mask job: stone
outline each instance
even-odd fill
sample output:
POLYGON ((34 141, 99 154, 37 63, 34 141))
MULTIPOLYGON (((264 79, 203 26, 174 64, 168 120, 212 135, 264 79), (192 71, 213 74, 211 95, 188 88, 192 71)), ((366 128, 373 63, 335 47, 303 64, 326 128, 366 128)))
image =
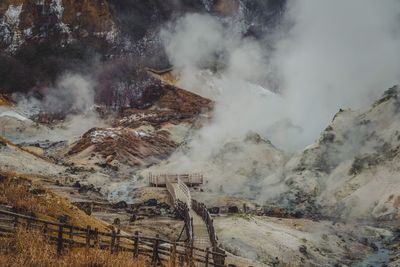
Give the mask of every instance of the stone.
POLYGON ((212 214, 219 214, 220 212, 220 208, 218 207, 210 207, 212 208, 208 208, 209 213, 212 214))
POLYGON ((149 206, 157 206, 158 202, 157 199, 149 199, 143 203, 146 205, 149 206))
POLYGON ((228 207, 228 213, 239 213, 239 208, 236 206, 232 206, 228 207))
POLYGON ((121 201, 116 203, 113 205, 114 208, 119 209, 124 209, 128 207, 128 205, 125 201, 121 201))

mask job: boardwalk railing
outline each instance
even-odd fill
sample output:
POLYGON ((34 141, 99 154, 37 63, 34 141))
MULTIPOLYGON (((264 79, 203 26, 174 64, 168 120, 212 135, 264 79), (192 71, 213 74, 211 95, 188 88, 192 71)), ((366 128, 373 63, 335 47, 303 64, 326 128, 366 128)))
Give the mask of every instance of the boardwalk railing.
POLYGON ((119 229, 108 232, 103 232, 89 226, 85 228, 60 222, 53 222, 19 214, 3 210, 0 210, 0 236, 6 237, 10 237, 14 236, 19 228, 38 230, 44 234, 52 244, 55 244, 58 254, 62 254, 67 250, 71 248, 79 248, 109 250, 112 253, 127 252, 132 253, 133 259, 137 258, 139 255, 147 257, 150 259, 153 266, 160 264, 170 264, 170 266, 182 266, 186 264, 190 266, 201 264, 205 266, 224 266, 212 260, 216 257, 225 257, 224 254, 194 247, 187 244, 160 239, 158 235, 154 238, 140 235, 137 230, 134 235, 121 234, 119 229), (196 251, 203 253, 194 253, 196 251))
POLYGON ((178 189, 184 196, 185 202, 189 209, 191 208, 191 204, 192 204, 190 191, 187 185, 179 178, 178 177, 177 186, 178 184, 178 189))
POLYGON ((178 177, 178 183, 174 183, 178 186, 174 186, 173 183, 167 180, 166 186, 169 193, 171 206, 173 206, 179 217, 183 218, 186 231, 187 240, 187 244, 193 246, 193 220, 190 215, 190 207, 191 201, 190 192, 186 185, 181 182, 178 177))
POLYGON ((194 186, 203 184, 204 180, 203 175, 198 173, 190 174, 155 174, 149 173, 148 178, 150 186, 166 186, 167 182, 168 181, 172 183, 177 183, 179 178, 183 183, 184 183, 189 186, 194 186))
POLYGON ((193 226, 193 220, 191 216, 190 215, 189 209, 186 204, 178 200, 177 200, 175 209, 179 216, 180 217, 183 219, 186 231, 187 241, 186 239, 186 244, 189 246, 193 246, 194 235, 193 226))
POLYGON ((215 252, 215 254, 213 254, 213 258, 214 262, 218 265, 224 265, 225 259, 225 251, 218 247, 218 239, 215 230, 213 220, 210 214, 207 209, 206 205, 197 201, 193 199, 192 202, 192 208, 202 219, 205 223, 209 234, 209 238, 211 242, 213 248, 213 252, 215 252))
MULTIPOLYGON (((206 207, 203 203, 200 203, 193 199, 191 197, 190 191, 186 184, 182 182, 179 176, 176 181, 172 180, 166 179, 166 185, 167 189, 170 194, 171 203, 179 213, 181 218, 183 218, 185 222, 186 233, 187 233, 189 245, 193 247, 194 237, 193 223, 193 219, 190 214, 190 209, 193 209, 202 219, 206 225, 209 237, 212 247, 212 251, 216 253, 212 255, 212 261, 218 266, 224 266, 225 262, 225 251, 218 247, 217 237, 215 231, 213 221, 206 207)), ((193 255, 193 250, 190 255, 193 255)))

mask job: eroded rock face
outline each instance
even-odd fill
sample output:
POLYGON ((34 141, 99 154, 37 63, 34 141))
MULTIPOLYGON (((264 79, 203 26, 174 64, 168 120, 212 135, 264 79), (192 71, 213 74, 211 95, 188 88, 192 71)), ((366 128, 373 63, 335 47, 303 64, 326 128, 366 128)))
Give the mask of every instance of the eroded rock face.
MULTIPOLYGON (((107 62, 111 60, 110 65, 115 66, 115 59, 132 57, 134 62, 146 62, 141 65, 164 69, 169 63, 158 35, 160 29, 167 23, 186 13, 211 13, 222 18, 239 16, 245 25, 243 34, 255 36, 271 28, 270 21, 276 21, 281 15, 285 5, 285 1, 264 0, 250 1, 238 0, 222 1, 200 0, 191 1, 187 0, 156 0, 152 1, 120 0, 80 1, 76 0, 5 0, 0 2, 0 65, 6 65, 10 68, 0 70, 0 92, 30 91, 34 88, 46 86, 53 83, 65 71, 97 72, 99 62, 107 62)), ((127 88, 131 85, 126 78, 121 78, 118 86, 127 88)), ((124 68, 117 71, 122 73, 124 68)))
POLYGON ((399 194, 400 184, 398 180, 400 165, 400 113, 398 109, 400 94, 400 87, 396 86, 386 91, 384 95, 366 112, 359 111, 343 110, 336 114, 332 123, 322 134, 318 142, 308 147, 300 154, 291 159, 285 168, 289 170, 285 178, 285 183, 290 189, 283 199, 292 205, 304 209, 317 208, 319 205, 323 207, 322 211, 327 215, 340 218, 357 217, 385 219, 391 219, 399 215, 399 211, 396 207, 396 198, 399 194))
POLYGON ((109 6, 107 0, 95 1, 57 0, 39 0, 35 1, 21 0, 7 0, 0 3, 0 49, 4 50, 9 53, 14 53, 22 46, 34 42, 39 42, 47 40, 59 41, 59 45, 64 45, 74 40, 87 38, 102 39, 111 43, 117 38, 118 32, 109 6))
POLYGON ((97 128, 93 128, 83 135, 81 139, 68 151, 68 156, 72 156, 78 154, 83 153, 89 149, 91 153, 95 153, 102 156, 105 160, 105 164, 111 164, 116 161, 132 166, 136 166, 147 165, 152 159, 155 160, 164 158, 173 152, 177 145, 164 134, 159 132, 151 133, 147 133, 143 131, 136 131, 131 129, 115 128, 109 128, 105 129, 97 128))
POLYGON ((153 85, 145 88, 144 94, 136 104, 136 108, 128 108, 120 112, 114 119, 110 128, 93 128, 88 131, 74 144, 68 149, 67 156, 73 160, 78 158, 86 161, 95 160, 96 165, 117 170, 119 164, 141 168, 158 162, 170 156, 184 139, 183 137, 190 128, 195 127, 197 122, 212 109, 212 101, 182 89, 156 81, 153 85))

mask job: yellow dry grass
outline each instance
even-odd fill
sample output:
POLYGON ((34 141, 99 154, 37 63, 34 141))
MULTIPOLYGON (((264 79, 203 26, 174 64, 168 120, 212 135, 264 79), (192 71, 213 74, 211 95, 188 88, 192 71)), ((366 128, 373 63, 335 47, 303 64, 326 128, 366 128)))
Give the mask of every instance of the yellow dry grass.
POLYGON ((41 187, 40 182, 43 178, 12 172, 5 172, 0 170, 0 204, 9 205, 13 207, 15 211, 26 214, 34 213, 37 217, 53 221, 57 221, 59 217, 67 215, 69 219, 68 223, 71 224, 82 227, 89 225, 102 231, 107 230, 107 225, 103 222, 86 214, 73 205, 67 200, 48 190, 41 187))
POLYGON ((14 237, 10 238, 0 238, 0 266, 18 267, 23 266, 29 267, 31 266, 50 267, 54 266, 65 267, 80 267, 84 266, 103 267, 113 266, 118 267, 127 267, 150 266, 146 260, 142 258, 134 260, 131 253, 124 253, 112 254, 108 251, 95 249, 69 249, 64 252, 62 256, 58 256, 56 252, 56 245, 48 242, 44 236, 39 232, 19 229, 14 237))

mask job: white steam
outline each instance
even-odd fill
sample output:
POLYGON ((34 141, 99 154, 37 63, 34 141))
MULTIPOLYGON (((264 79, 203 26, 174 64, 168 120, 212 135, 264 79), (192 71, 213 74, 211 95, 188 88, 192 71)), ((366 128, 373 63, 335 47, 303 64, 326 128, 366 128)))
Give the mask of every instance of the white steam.
MULTIPOLYGON (((187 171, 211 171, 206 175, 214 182, 231 186, 231 192, 238 192, 251 183, 246 179, 264 176, 259 189, 262 193, 273 184, 279 184, 281 167, 274 169, 269 166, 254 167, 263 170, 263 174, 255 175, 251 168, 243 175, 237 166, 229 165, 229 159, 241 151, 234 150, 223 157, 227 162, 217 162, 225 145, 230 142, 242 142, 249 131, 253 131, 270 140, 278 147, 291 151, 300 149, 316 140, 321 132, 329 123, 339 108, 357 108, 368 105, 372 100, 393 84, 398 83, 400 76, 399 53, 400 49, 399 28, 400 2, 392 0, 388 1, 329 1, 311 0, 307 1, 289 1, 284 21, 273 36, 266 36, 261 40, 243 38, 238 26, 208 15, 188 14, 160 33, 168 55, 180 77, 178 85, 215 100, 215 107, 212 122, 199 131, 189 144, 189 152, 177 152, 163 168, 174 172, 187 171), (279 85, 279 95, 272 93, 266 80, 279 85), (275 49, 266 48, 265 39, 270 42, 268 46, 275 49), (203 68, 217 69, 214 73, 203 68), (232 183, 226 183, 226 179, 231 179, 232 183)), ((266 146, 253 146, 271 154, 275 154, 273 165, 285 164, 278 151, 266 146)), ((257 161, 263 163, 267 158, 254 159, 245 155, 259 152, 246 150, 239 162, 257 165, 257 161)), ((233 19, 231 23, 244 23, 233 19)))
POLYGON ((400 74, 400 62, 399 58, 400 44, 400 2, 396 0, 381 1, 365 0, 347 0, 331 1, 310 0, 306 1, 289 1, 285 23, 290 23, 294 26, 276 43, 277 50, 273 55, 275 65, 281 74, 280 86, 286 101, 285 111, 290 119, 297 125, 301 125, 304 130, 302 134, 297 137, 298 143, 295 148, 300 148, 305 145, 313 142, 339 108, 358 108, 368 105, 370 101, 381 95, 384 90, 399 82, 400 74))
POLYGON ((90 78, 86 77, 76 74, 64 74, 59 80, 55 88, 47 88, 44 93, 44 98, 42 102, 42 106, 45 111, 54 113, 55 112, 75 112, 79 113, 86 112, 94 105, 94 82, 90 78))
MULTIPOLYGON (((275 50, 268 50, 263 42, 248 38, 242 38, 242 33, 237 31, 237 25, 224 23, 212 16, 195 14, 187 15, 161 33, 168 56, 180 75, 179 85, 216 100, 216 133, 223 136, 230 135, 234 132, 242 134, 250 130, 256 131, 272 141, 278 147, 290 150, 300 149, 316 140, 319 134, 329 123, 335 113, 341 108, 359 108, 367 105, 389 87, 399 82, 400 74, 400 62, 399 58, 400 42, 400 2, 394 0, 384 1, 325 1, 289 1, 286 13, 282 25, 275 33, 274 38, 269 37, 263 38, 274 44, 275 50), (278 83, 281 97, 274 96, 264 89, 254 83, 268 87, 267 80, 278 83), (222 66, 217 74, 206 76, 200 69, 211 66, 222 66), (233 128, 228 124, 235 124, 233 128)), ((232 23, 245 23, 234 19, 232 23)))
MULTIPOLYGON (((86 131, 95 126, 100 127, 105 124, 102 121, 92 109, 94 105, 94 99, 95 95, 94 88, 95 84, 93 80, 88 77, 79 74, 67 73, 60 77, 55 86, 43 89, 43 98, 39 99, 33 96, 29 96, 15 95, 14 97, 17 102, 17 111, 28 117, 34 117, 41 113, 50 117, 62 114, 66 117, 62 122, 58 122, 55 128, 47 133, 38 133, 42 139, 48 139, 53 141, 64 140, 69 140, 78 137, 86 131)), ((23 132, 19 139, 24 140, 23 132)), ((28 139, 35 139, 31 137, 28 139)))

